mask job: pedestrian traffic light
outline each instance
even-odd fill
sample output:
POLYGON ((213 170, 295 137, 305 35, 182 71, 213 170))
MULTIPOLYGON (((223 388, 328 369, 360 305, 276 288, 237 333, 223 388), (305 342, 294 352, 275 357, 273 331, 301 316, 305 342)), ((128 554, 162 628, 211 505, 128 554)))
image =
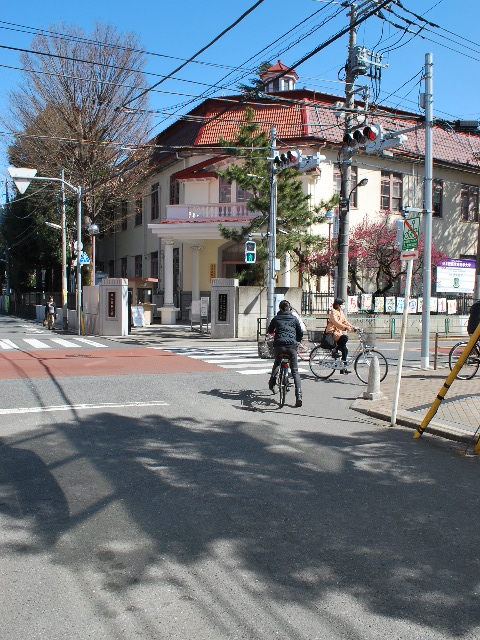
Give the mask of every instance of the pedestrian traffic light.
POLYGON ((256 245, 255 241, 248 240, 245 244, 245 263, 249 264, 253 264, 256 263, 256 245))

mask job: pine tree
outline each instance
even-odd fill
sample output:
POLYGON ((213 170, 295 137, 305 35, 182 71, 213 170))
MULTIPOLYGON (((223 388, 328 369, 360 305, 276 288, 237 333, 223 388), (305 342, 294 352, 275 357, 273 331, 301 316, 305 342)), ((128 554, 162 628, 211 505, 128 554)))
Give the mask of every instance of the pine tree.
MULTIPOLYGON (((270 206, 270 141, 266 132, 260 131, 260 127, 255 121, 255 112, 249 107, 245 113, 245 124, 239 128, 234 140, 227 141, 221 138, 221 145, 230 148, 228 152, 235 160, 224 170, 216 171, 220 176, 230 183, 235 180, 241 188, 253 194, 247 205, 248 211, 260 213, 248 225, 239 230, 227 230, 221 226, 222 237, 241 243, 252 233, 264 232, 268 231, 270 206)), ((291 256, 293 265, 302 275, 305 280, 309 280, 307 257, 313 253, 322 251, 326 240, 312 232, 312 226, 325 221, 325 213, 335 205, 335 201, 321 203, 318 207, 310 207, 310 196, 304 194, 301 181, 296 169, 285 169, 277 173, 277 257, 282 259, 288 252, 291 256)), ((249 280, 253 278, 258 282, 263 282, 268 253, 268 239, 264 235, 261 244, 257 242, 257 262, 254 268, 249 269, 249 280)))

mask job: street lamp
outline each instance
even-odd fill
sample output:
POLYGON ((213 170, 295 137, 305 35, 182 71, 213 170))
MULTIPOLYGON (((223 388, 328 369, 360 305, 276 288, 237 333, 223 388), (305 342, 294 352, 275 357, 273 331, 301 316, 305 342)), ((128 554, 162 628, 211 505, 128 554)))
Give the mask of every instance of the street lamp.
MULTIPOLYGON (((20 194, 24 193, 32 180, 54 182, 61 182, 63 191, 65 186, 71 189, 77 196, 77 249, 78 253, 77 260, 77 333, 81 336, 81 316, 82 294, 80 257, 82 249, 81 235, 82 219, 81 198, 82 200, 82 186, 76 187, 64 180, 64 174, 62 170, 62 178, 58 178, 42 177, 36 176, 37 170, 29 168, 23 168, 9 167, 8 171, 16 186, 20 194)), ((62 234, 64 233, 65 225, 64 219, 65 206, 62 207, 62 234)), ((65 291, 62 296, 66 295, 66 286, 65 291)), ((63 205, 64 203, 64 193, 63 195, 63 205)), ((66 278, 66 273, 63 277, 66 278)))
POLYGON ((96 224, 92 224, 88 227, 88 231, 92 238, 92 284, 94 287, 96 283, 95 280, 95 253, 96 235, 98 235, 100 231, 98 226, 96 224))

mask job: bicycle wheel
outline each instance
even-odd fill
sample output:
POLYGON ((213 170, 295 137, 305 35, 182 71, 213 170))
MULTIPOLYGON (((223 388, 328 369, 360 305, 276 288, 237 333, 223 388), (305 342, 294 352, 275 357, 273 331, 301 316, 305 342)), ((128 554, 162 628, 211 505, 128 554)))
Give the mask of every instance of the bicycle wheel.
POLYGON ((363 383, 368 383, 368 377, 371 363, 374 355, 378 359, 380 371, 380 381, 384 380, 388 372, 388 364, 386 359, 381 352, 374 349, 359 353, 354 362, 354 369, 357 376, 363 383))
MULTIPOLYGON (((459 379, 468 380, 473 378, 477 373, 479 366, 479 353, 478 348, 475 344, 475 346, 471 353, 463 365, 457 376, 459 379)), ((451 350, 449 356, 449 364, 450 370, 452 370, 465 349, 467 342, 458 342, 451 350)))
POLYGON ((280 371, 278 380, 279 394, 279 400, 280 408, 284 406, 285 402, 287 382, 286 378, 287 372, 284 366, 282 364, 280 371))
POLYGON ((298 358, 304 361, 308 361, 310 356, 311 351, 315 348, 315 343, 308 340, 304 340, 298 344, 298 358))
POLYGON ((329 350, 325 350, 318 346, 311 351, 309 361, 310 369, 316 378, 327 379, 332 376, 335 370, 334 365, 334 359, 329 350))

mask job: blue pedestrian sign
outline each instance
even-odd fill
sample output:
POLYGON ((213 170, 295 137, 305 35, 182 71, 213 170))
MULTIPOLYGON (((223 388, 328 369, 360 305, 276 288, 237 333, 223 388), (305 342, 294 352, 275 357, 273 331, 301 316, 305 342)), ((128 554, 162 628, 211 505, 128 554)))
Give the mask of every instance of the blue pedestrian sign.
POLYGON ((80 256, 80 266, 86 265, 90 264, 90 260, 88 256, 85 252, 82 252, 80 256))

